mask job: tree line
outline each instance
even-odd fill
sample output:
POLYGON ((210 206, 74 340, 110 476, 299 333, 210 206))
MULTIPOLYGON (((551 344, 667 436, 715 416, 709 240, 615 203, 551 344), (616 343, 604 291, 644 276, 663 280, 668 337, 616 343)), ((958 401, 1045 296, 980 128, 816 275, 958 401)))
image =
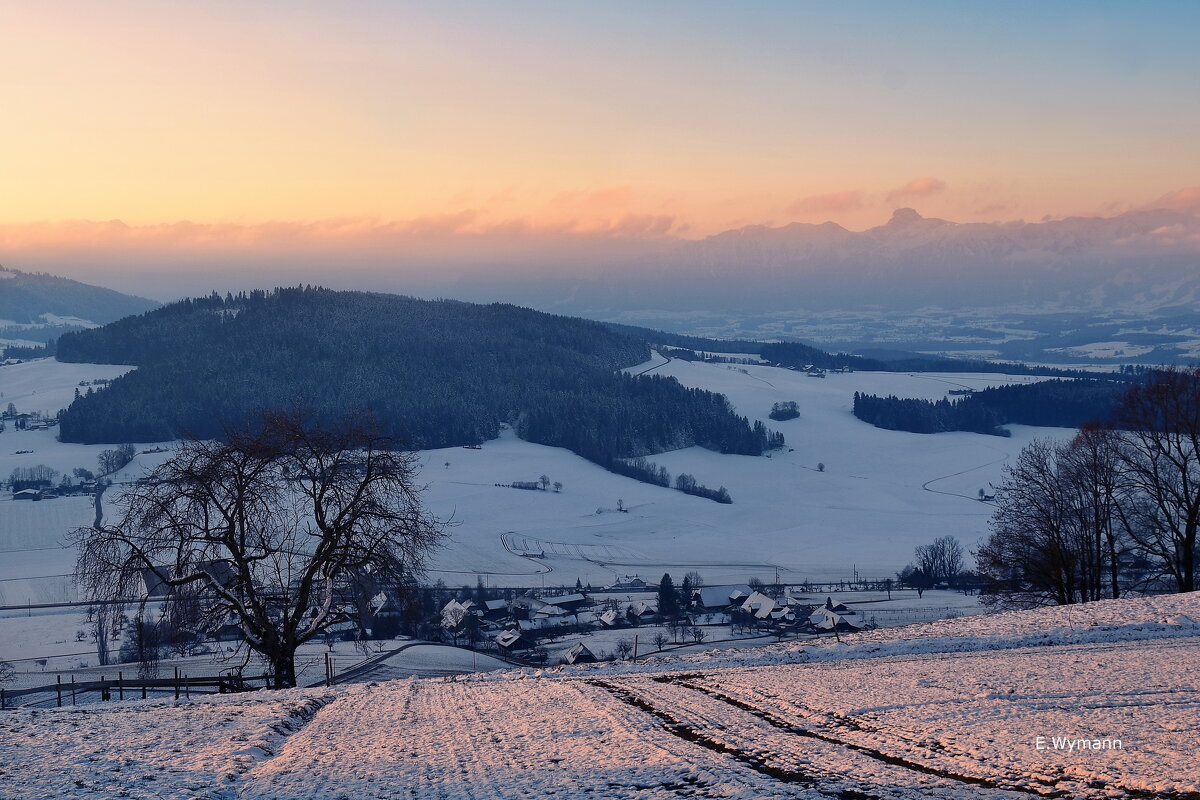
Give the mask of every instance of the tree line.
POLYGON ((989 388, 958 399, 930 400, 854 393, 853 412, 856 417, 879 428, 920 433, 963 431, 1005 436, 1009 434, 1001 426, 1007 424, 1020 424, 1048 427, 1078 427, 1096 421, 1111 421, 1128 384, 1126 380, 1054 380, 989 388))

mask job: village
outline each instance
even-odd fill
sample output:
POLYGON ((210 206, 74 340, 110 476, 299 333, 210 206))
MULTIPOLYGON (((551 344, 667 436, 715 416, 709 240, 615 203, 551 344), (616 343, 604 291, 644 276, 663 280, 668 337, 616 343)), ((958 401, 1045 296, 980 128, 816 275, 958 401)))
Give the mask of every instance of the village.
MULTIPOLYGON (((827 597, 823 603, 778 584, 768 586, 753 578, 748 584, 693 586, 690 575, 677 590, 667 574, 659 584, 651 584, 636 576, 627 576, 599 590, 578 586, 574 592, 559 594, 526 592, 505 598, 485 599, 454 597, 441 607, 438 629, 422 631, 456 645, 461 643, 523 663, 554 665, 630 659, 649 653, 705 645, 718 647, 807 636, 835 636, 874 627, 865 615, 827 597)), ((386 616, 390 605, 381 594, 376 619, 386 616)))

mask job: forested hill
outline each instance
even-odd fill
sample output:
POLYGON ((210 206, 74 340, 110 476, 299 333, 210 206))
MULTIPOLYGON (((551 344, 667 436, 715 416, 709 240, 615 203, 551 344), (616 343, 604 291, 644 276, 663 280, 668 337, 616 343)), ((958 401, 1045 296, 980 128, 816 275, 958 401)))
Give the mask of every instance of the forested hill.
POLYGON ((27 273, 0 267, 0 337, 45 342, 66 332, 112 321, 131 314, 138 314, 154 307, 158 304, 146 299, 123 294, 112 290, 42 273, 27 273))
POLYGON ((183 436, 218 437, 224 425, 241 423, 265 408, 304 405, 332 422, 354 413, 373 413, 389 430, 419 448, 478 443, 497 436, 502 423, 512 423, 520 436, 534 442, 565 447, 597 463, 697 444, 737 454, 759 454, 767 447, 767 432, 734 414, 723 395, 683 387, 673 379, 626 376, 619 369, 648 359, 647 344, 590 321, 551 315, 509 305, 479 305, 448 300, 428 301, 391 295, 296 288, 186 300, 97 329, 62 336, 57 355, 61 361, 133 364, 139 367, 104 390, 77 398, 61 419, 62 440, 87 443, 166 440, 183 436))

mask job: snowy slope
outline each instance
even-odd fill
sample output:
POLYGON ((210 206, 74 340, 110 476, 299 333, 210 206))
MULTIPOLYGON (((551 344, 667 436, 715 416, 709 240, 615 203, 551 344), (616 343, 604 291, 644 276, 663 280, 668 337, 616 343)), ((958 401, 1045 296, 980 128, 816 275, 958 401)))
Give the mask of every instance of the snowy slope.
POLYGON ((0 714, 0 796, 15 798, 82 795, 175 798, 559 798, 792 797, 816 798, 1193 797, 1200 789, 1200 763, 1193 757, 1200 734, 1197 694, 1200 593, 944 622, 907 631, 922 647, 905 655, 892 655, 884 631, 849 638, 876 646, 874 654, 841 659, 834 643, 826 660, 755 665, 758 653, 717 653, 647 669, 600 668, 491 673, 468 679, 421 679, 176 702, 141 701, 47 711, 18 710, 0 714), (1090 631, 1091 642, 1020 644, 1031 629, 1090 631), (945 647, 970 637, 980 642, 975 651, 945 647), (1163 625, 1174 625, 1176 634, 1162 637, 1163 625))
POLYGON ((495 583, 538 585, 544 572, 547 585, 586 583, 602 585, 622 574, 640 573, 647 578, 698 570, 709 583, 743 582, 752 576, 770 577, 778 566, 785 581, 847 579, 855 568, 867 577, 888 577, 910 560, 914 547, 942 535, 955 535, 970 549, 985 535, 992 506, 977 501, 978 490, 999 482, 1003 464, 1033 438, 1070 436, 1069 430, 1014 427, 1011 439, 956 432, 932 436, 876 429, 852 417, 850 408, 854 391, 940 399, 950 388, 976 388, 1032 379, 1024 376, 855 373, 816 379, 780 368, 715 365, 657 358, 645 364, 686 384, 726 393, 739 412, 786 433, 789 450, 758 458, 723 455, 697 447, 649 457, 675 475, 686 471, 708 487, 727 486, 735 502, 727 506, 612 475, 566 451, 526 444, 507 432, 478 451, 451 449, 427 452, 423 477, 429 484, 428 502, 436 512, 455 515, 454 544, 435 564, 448 584, 473 577, 454 575, 479 569, 495 583), (494 484, 537 479, 542 473, 565 484, 561 494, 512 490, 494 484), (779 424, 766 418, 772 403, 796 399, 801 418, 779 424), (499 538, 510 531, 509 540, 548 557, 535 563, 510 555, 499 538), (620 498, 629 513, 615 511, 620 498))

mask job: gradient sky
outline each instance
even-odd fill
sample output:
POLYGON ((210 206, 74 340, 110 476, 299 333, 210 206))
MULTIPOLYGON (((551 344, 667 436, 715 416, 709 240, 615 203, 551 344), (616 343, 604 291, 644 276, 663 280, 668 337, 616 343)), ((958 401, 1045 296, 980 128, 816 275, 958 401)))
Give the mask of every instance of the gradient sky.
POLYGON ((284 249, 296 230, 316 231, 352 253, 382 227, 408 235, 463 239, 466 251, 499 237, 702 236, 745 224, 834 220, 856 230, 882 223, 898 205, 963 222, 1121 212, 1200 184, 1200 3, 1014 2, 759 3, 385 2, 8 3, 0 22, 0 182, 0 263, 24 269, 26 256, 101 250, 115 257, 143 240, 157 252, 203 251, 208 239, 233 237, 244 252, 284 249))

